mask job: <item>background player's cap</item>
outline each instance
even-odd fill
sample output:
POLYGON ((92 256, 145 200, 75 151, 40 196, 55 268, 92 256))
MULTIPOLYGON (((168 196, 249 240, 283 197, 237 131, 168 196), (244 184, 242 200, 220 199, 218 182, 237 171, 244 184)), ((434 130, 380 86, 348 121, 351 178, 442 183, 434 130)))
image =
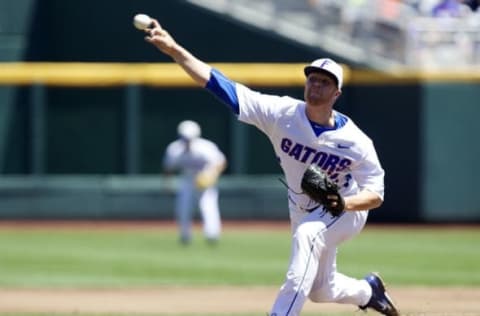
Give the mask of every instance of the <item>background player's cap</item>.
POLYGON ((314 61, 309 65, 304 68, 304 72, 306 76, 313 72, 323 71, 333 76, 336 81, 338 89, 341 90, 343 82, 343 70, 341 66, 337 63, 331 59, 327 58, 321 58, 323 59, 318 59, 314 61))
POLYGON ((201 132, 201 130, 199 124, 193 121, 189 120, 185 120, 185 121, 180 122, 177 128, 178 135, 182 138, 187 140, 191 140, 200 136, 201 132))

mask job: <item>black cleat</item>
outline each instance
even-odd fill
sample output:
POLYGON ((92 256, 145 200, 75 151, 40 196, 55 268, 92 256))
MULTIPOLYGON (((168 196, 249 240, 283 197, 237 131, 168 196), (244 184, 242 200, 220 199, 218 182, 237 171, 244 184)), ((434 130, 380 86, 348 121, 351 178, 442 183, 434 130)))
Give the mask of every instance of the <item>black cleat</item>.
POLYGON ((393 302, 386 292, 385 285, 383 281, 377 273, 370 273, 364 278, 368 282, 372 289, 372 295, 368 303, 364 306, 360 306, 360 309, 364 310, 370 308, 384 315, 389 316, 400 316, 398 311, 393 302))

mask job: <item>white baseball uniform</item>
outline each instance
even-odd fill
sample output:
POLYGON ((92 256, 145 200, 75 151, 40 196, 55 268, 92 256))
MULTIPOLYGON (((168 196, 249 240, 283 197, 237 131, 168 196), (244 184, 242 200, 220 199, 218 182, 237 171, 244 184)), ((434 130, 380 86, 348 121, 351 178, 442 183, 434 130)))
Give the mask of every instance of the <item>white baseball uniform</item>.
POLYGON ((360 232, 366 221, 369 210, 344 212, 338 217, 334 217, 306 195, 301 193, 301 179, 307 167, 311 164, 316 164, 328 173, 329 177, 337 183, 343 196, 353 195, 365 189, 378 194, 383 200, 384 188, 384 171, 380 164, 372 142, 345 114, 335 111, 335 128, 327 129, 317 126, 306 117, 306 102, 297 99, 263 94, 231 81, 214 68, 206 87, 230 106, 238 116, 239 120, 255 126, 267 135, 271 142, 288 184, 288 201, 292 235, 291 257, 286 279, 279 292, 271 310, 270 316, 298 316, 307 298, 315 302, 330 302, 345 303, 363 306, 368 302, 372 292, 371 288, 365 280, 354 279, 337 272, 336 265, 337 246, 360 232))
POLYGON ((180 237, 183 242, 188 243, 192 237, 192 223, 193 209, 197 202, 201 213, 204 234, 207 239, 213 241, 219 238, 221 231, 221 221, 218 203, 218 189, 215 185, 202 189, 198 188, 195 184, 195 179, 199 172, 208 168, 217 166, 225 163, 225 156, 214 143, 201 137, 190 140, 190 145, 183 139, 176 140, 168 145, 165 154, 163 163, 165 170, 179 170, 181 173, 179 188, 177 190, 175 213, 180 232, 180 237))

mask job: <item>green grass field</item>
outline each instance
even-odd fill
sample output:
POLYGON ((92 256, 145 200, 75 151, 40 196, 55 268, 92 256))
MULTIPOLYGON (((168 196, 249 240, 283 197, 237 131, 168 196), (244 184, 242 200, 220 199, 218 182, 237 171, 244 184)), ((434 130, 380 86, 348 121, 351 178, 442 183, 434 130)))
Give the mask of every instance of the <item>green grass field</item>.
MULTIPOLYGON (((19 229, 1 228, 0 233, 0 288, 18 287, 139 287, 165 285, 281 285, 286 270, 289 253, 290 238, 288 230, 234 229, 225 229, 221 242, 213 247, 206 244, 197 230, 193 245, 185 247, 178 244, 176 232, 172 230, 137 229, 69 230, 19 229)), ((370 271, 380 271, 389 282, 400 285, 480 286, 480 274, 478 270, 480 259, 480 230, 473 228, 404 229, 383 227, 367 227, 361 235, 343 245, 339 251, 338 264, 339 270, 352 276, 359 277, 370 271)))

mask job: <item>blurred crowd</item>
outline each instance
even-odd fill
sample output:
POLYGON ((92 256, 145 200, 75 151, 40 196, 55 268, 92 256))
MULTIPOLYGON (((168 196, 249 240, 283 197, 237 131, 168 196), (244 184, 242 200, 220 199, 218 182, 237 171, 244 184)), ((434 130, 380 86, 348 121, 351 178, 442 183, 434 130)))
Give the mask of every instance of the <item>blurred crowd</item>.
POLYGON ((477 11, 479 6, 480 2, 479 0, 404 0, 403 2, 408 5, 414 8, 420 14, 424 16, 443 17, 460 17, 469 15, 477 11))
POLYGON ((308 0, 308 6, 317 13, 319 22, 323 29, 329 29, 336 33, 338 38, 362 47, 369 53, 375 54, 402 64, 427 67, 431 66, 452 67, 466 65, 480 65, 480 0, 349 0, 340 2, 332 0, 308 0))
MULTIPOLYGON (((383 68, 391 66, 424 67, 439 67, 443 68, 463 66, 480 66, 480 0, 302 0, 215 0, 215 9, 219 3, 223 3, 225 12, 233 16, 241 16, 245 20, 244 10, 234 13, 235 9, 244 8, 251 9, 252 23, 281 32, 303 43, 319 46, 345 58, 383 68), (318 40, 311 40, 315 35, 318 40)), ((209 2, 213 0, 203 0, 209 2)))
MULTIPOLYGON (((477 13, 480 5, 480 0, 348 0, 337 3, 339 5, 345 10, 350 10, 361 9, 362 7, 377 8, 386 15, 391 15, 403 10, 408 10, 417 15, 427 17, 462 17, 477 13)), ((330 0, 307 0, 309 6, 315 8, 324 5, 331 5, 336 1, 330 0)))

